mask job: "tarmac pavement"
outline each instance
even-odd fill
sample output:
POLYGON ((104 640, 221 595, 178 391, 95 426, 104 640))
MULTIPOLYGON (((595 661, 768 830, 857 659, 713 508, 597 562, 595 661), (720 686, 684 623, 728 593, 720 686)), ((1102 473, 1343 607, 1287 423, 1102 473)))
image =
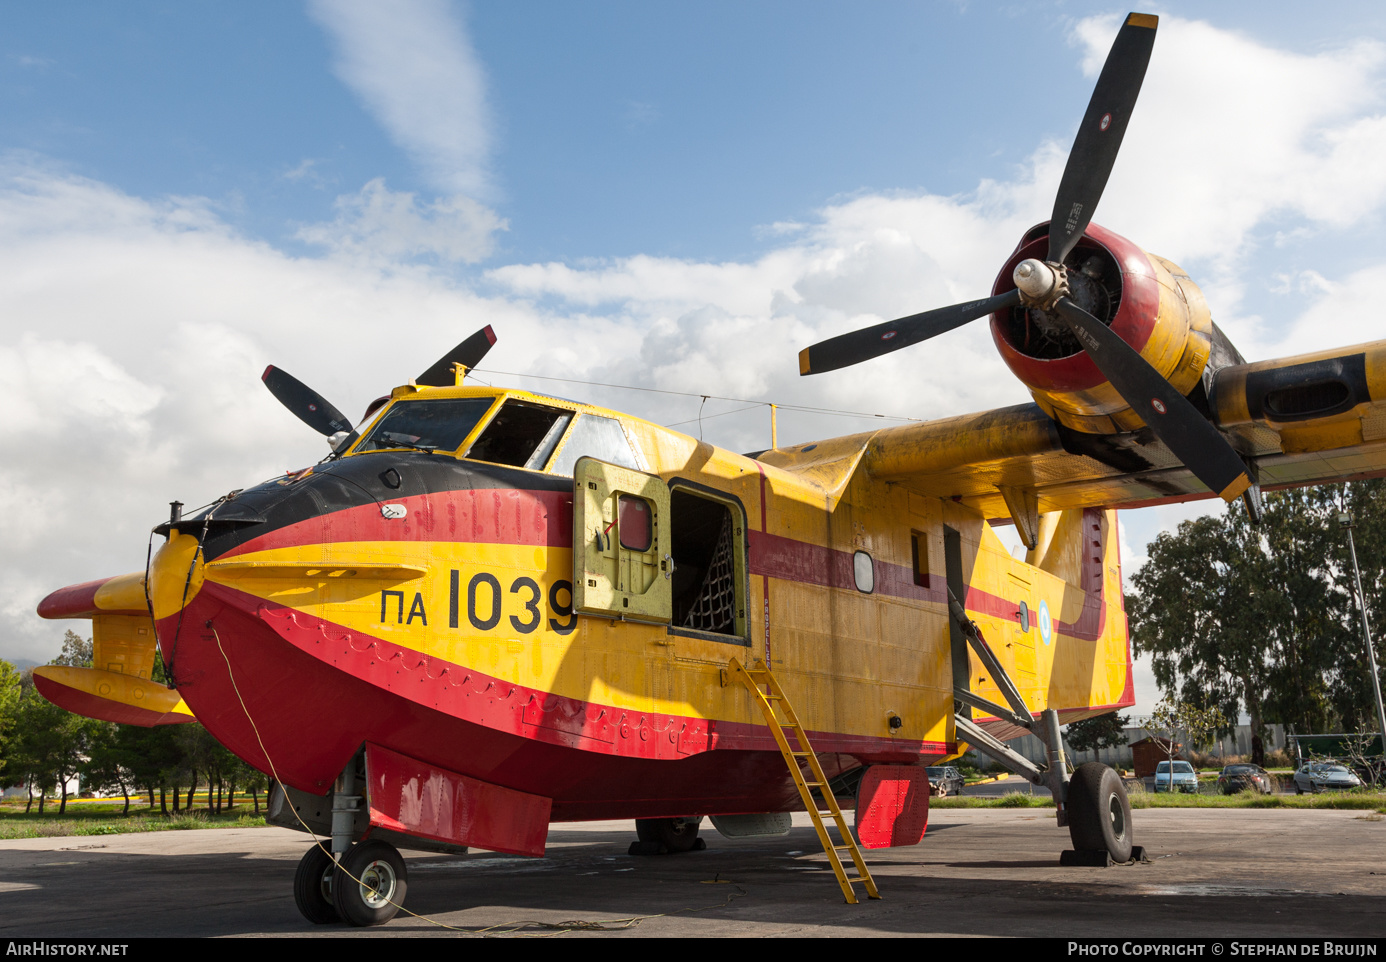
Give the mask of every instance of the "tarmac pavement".
POLYGON ((1061 868, 1057 856, 1069 843, 1048 809, 936 810, 919 846, 866 852, 883 899, 845 905, 806 816, 799 815, 788 837, 724 840, 704 821, 705 851, 676 856, 630 857, 626 851, 635 833, 631 822, 555 824, 544 860, 475 852, 463 857, 408 854, 408 908, 434 921, 403 915, 376 929, 310 925, 299 916, 291 896, 294 868, 308 844, 305 835, 279 828, 204 830, 0 842, 0 934, 7 938, 113 938, 143 936, 406 936, 557 935, 567 938, 766 936, 855 937, 917 935, 1104 937, 1304 937, 1375 938, 1386 932, 1386 818, 1370 813, 1332 810, 1150 809, 1134 812, 1134 838, 1150 850, 1152 863, 1105 868, 1061 868), (567 921, 588 925, 579 929, 556 928, 567 921))

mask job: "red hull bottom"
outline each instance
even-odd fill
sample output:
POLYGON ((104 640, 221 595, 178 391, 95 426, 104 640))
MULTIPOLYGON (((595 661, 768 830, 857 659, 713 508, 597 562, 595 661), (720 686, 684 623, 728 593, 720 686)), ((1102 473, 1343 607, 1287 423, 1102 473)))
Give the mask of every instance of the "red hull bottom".
MULTIPOLYGON (((314 623, 311 630, 276 630, 275 620, 294 622, 292 613, 210 582, 181 614, 164 620, 157 626, 180 693, 210 733, 240 758, 294 787, 318 795, 326 794, 349 759, 367 742, 471 778, 551 799, 553 821, 667 817, 799 810, 803 806, 782 757, 764 727, 717 724, 718 735, 711 738, 703 721, 702 744, 714 747, 671 757, 676 740, 671 726, 662 758, 628 757, 605 745, 594 751, 578 746, 591 740, 575 732, 524 730, 517 686, 492 683, 451 693, 452 706, 492 723, 487 725, 423 703, 423 699, 445 700, 433 691, 440 683, 436 664, 410 664, 385 643, 351 636, 346 630, 314 623), (738 748, 715 747, 734 740, 738 748)), ((950 746, 812 735, 829 778, 866 763, 918 764, 944 755, 950 746), (832 751, 834 740, 859 741, 848 751, 832 751)), ((635 745, 645 745, 643 728, 635 745)))

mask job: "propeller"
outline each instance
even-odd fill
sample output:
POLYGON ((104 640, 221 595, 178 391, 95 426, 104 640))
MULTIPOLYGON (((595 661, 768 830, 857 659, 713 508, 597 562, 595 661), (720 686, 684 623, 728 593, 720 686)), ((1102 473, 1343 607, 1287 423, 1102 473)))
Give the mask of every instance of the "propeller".
POLYGON ((800 375, 825 372, 856 364, 936 336, 997 311, 1017 306, 1021 303, 1019 291, 1013 290, 987 299, 959 304, 924 312, 844 334, 818 343, 800 352, 800 375))
POLYGON ((1153 47, 1158 17, 1134 12, 1127 17, 1109 53, 1069 155, 1050 219, 1048 261, 1026 260, 1015 268, 1016 289, 993 297, 929 311, 844 334, 812 345, 800 352, 800 375, 824 373, 877 357, 941 334, 981 317, 1017 306, 1038 307, 1058 315, 1106 379, 1155 434, 1205 485, 1229 502, 1252 486, 1246 466, 1222 434, 1132 347, 1070 298, 1064 262, 1086 230, 1107 183, 1139 93, 1153 47))
POLYGON ((262 380, 273 395, 287 408, 315 431, 329 437, 339 432, 353 430, 350 421, 334 406, 314 390, 283 370, 270 364, 262 375, 262 380))
POLYGON ((489 324, 464 340, 437 361, 421 375, 415 379, 415 384, 427 386, 450 387, 457 383, 453 365, 461 363, 465 369, 471 369, 477 366, 495 343, 497 338, 489 324))
MULTIPOLYGON (((332 439, 334 451, 342 451, 358 436, 347 417, 317 392, 283 370, 270 364, 262 375, 262 380, 273 395, 288 409, 314 430, 332 439)), ((417 385, 447 387, 456 385, 454 365, 459 363, 468 369, 475 367, 497 341, 491 326, 487 325, 464 340, 436 362, 414 381, 417 385)), ((366 418, 388 399, 388 395, 373 403, 366 413, 366 418)))

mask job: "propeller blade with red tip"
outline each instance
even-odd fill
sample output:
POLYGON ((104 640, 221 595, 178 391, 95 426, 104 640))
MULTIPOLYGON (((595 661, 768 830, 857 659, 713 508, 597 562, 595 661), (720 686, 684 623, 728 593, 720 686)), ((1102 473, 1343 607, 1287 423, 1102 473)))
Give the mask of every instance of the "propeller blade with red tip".
POLYGON ((1050 225, 1048 262, 1062 263, 1089 225, 1113 167, 1143 81, 1155 39, 1158 16, 1131 12, 1123 25, 1108 55, 1086 112, 1078 130, 1054 204, 1050 225))
POLYGON ((414 380, 416 384, 424 386, 450 387, 456 384, 454 365, 459 363, 469 370, 477 366, 495 343, 497 338, 489 324, 460 343, 437 361, 421 375, 414 380))

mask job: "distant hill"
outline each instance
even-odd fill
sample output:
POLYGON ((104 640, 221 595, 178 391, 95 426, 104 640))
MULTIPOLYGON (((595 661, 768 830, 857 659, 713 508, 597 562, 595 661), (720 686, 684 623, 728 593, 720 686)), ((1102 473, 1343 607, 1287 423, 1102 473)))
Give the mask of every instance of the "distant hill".
POLYGON ((23 658, 13 658, 0 656, 0 660, 8 661, 15 666, 17 670, 22 671, 36 667, 41 664, 33 659, 23 658))

